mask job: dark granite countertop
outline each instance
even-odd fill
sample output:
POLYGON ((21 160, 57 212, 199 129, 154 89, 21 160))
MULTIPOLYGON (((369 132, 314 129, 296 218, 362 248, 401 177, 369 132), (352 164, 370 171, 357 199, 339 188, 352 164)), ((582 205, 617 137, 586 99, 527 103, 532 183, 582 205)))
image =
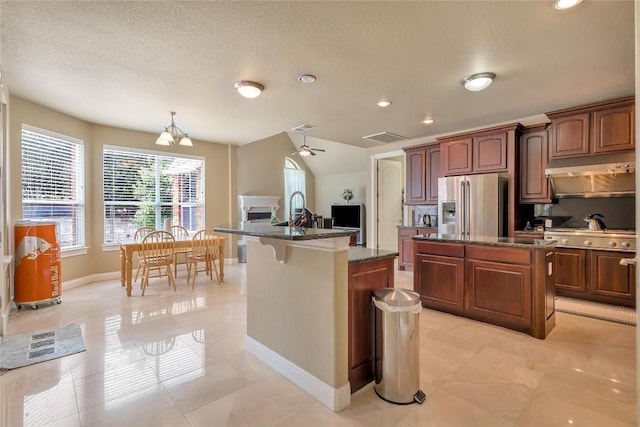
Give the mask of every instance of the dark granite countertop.
POLYGON ((360 247, 350 247, 348 253, 348 260, 349 264, 361 263, 384 259, 391 258, 395 258, 400 253, 391 251, 360 247))
POLYGON ((234 224, 232 225, 218 226, 214 227, 214 231, 225 233, 285 240, 312 240, 350 236, 357 233, 356 231, 337 229, 324 229, 295 227, 273 226, 266 224, 252 224, 240 225, 234 224))
POLYGON ((437 226, 428 226, 421 224, 417 224, 415 225, 398 225, 397 228, 401 228, 418 229, 437 229, 437 226))
POLYGON ((464 238, 460 236, 435 233, 429 234, 419 234, 411 237, 415 240, 429 240, 445 242, 473 244, 495 246, 524 248, 529 249, 546 249, 554 247, 557 242, 553 240, 545 240, 541 239, 501 237, 479 236, 475 236, 464 238))

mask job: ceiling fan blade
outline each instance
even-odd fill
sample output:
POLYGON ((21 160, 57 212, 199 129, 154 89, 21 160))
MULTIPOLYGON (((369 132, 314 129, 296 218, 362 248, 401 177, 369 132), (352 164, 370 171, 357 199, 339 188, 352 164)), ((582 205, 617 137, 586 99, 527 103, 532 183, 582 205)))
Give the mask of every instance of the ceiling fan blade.
POLYGON ((309 148, 312 150, 321 152, 325 152, 327 150, 323 149, 315 148, 309 148))
POLYGON ((316 154, 316 153, 310 150, 309 151, 309 152, 311 156, 315 156, 316 154))

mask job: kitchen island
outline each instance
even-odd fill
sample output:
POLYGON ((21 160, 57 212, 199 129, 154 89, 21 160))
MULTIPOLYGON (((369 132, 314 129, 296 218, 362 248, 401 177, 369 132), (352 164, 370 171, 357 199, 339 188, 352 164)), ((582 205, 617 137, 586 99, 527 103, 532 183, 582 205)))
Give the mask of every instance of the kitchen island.
POLYGON ((245 339, 245 349, 306 391, 332 410, 338 411, 350 405, 352 392, 373 379, 373 348, 370 316, 373 310, 370 297, 373 289, 393 286, 393 261, 398 253, 348 246, 353 231, 330 229, 311 229, 250 224, 243 226, 215 227, 218 232, 243 235, 247 248, 247 335, 245 339))
POLYGON ((476 236, 469 238, 436 233, 413 235, 415 253, 414 270, 414 290, 420 294, 422 306, 494 324, 526 333, 537 338, 544 339, 555 326, 555 303, 553 253, 555 242, 538 239, 476 236))

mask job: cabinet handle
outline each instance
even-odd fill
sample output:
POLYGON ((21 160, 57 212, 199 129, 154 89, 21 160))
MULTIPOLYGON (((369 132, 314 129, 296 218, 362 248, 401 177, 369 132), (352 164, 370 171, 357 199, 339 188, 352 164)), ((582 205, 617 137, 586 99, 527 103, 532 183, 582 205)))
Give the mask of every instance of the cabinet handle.
POLYGON ((637 264, 637 255, 636 257, 630 258, 623 258, 621 259, 619 264, 624 266, 635 265, 637 264))

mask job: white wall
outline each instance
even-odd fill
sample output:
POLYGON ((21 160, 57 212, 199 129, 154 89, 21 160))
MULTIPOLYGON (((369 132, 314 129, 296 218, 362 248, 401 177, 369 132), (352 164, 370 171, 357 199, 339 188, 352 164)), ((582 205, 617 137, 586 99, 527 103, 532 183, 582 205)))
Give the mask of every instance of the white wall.
POLYGON ((330 204, 345 203, 341 196, 345 188, 349 188, 353 190, 354 197, 350 203, 366 203, 366 172, 364 170, 357 172, 345 173, 316 177, 315 186, 315 205, 316 209, 315 213, 329 218, 331 214, 330 204))

